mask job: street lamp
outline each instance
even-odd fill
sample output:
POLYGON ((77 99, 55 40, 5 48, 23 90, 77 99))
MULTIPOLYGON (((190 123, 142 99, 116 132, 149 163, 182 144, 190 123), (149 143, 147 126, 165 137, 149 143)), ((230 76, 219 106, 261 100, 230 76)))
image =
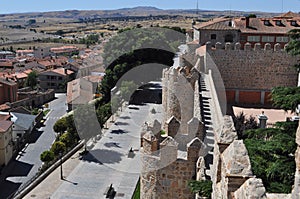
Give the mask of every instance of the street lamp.
POLYGON ((63 164, 62 159, 62 152, 59 153, 60 157, 60 176, 61 180, 65 179, 63 177, 63 175, 62 162, 63 164))

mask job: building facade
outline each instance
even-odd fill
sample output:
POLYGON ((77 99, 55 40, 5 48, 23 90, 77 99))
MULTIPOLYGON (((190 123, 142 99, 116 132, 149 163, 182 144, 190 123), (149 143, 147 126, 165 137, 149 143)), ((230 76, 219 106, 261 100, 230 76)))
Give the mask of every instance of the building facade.
POLYGON ((7 102, 13 102, 17 101, 18 96, 17 95, 18 86, 16 82, 7 78, 0 78, 0 104, 3 104, 7 102))
POLYGON ((73 79, 74 72, 63 68, 57 68, 59 69, 49 70, 45 71, 40 73, 38 76, 39 84, 40 88, 47 90, 49 89, 53 89, 56 91, 65 91, 67 86, 67 82, 73 79))
POLYGON ((272 49, 275 44, 279 43, 282 49, 289 41, 288 32, 293 29, 300 29, 300 15, 292 12, 288 12, 279 16, 268 18, 245 17, 229 18, 227 17, 212 19, 208 21, 193 25, 194 33, 194 41, 198 41, 200 45, 204 45, 206 42, 210 41, 213 46, 218 42, 224 44, 228 42, 233 43, 240 42, 243 50, 245 43, 250 43, 253 48, 256 43, 260 43, 264 45, 268 43, 271 44, 272 49))
POLYGON ((13 152, 12 133, 12 128, 13 122, 9 121, 0 121, 0 165, 7 165, 11 158, 12 158, 13 152))

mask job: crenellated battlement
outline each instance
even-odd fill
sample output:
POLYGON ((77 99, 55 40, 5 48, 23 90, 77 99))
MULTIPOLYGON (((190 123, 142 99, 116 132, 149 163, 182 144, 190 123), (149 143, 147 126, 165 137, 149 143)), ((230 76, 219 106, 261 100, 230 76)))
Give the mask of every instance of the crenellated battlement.
POLYGON ((264 43, 266 44, 259 43, 255 43, 253 47, 250 43, 245 43, 242 47, 242 44, 238 42, 233 44, 228 42, 224 44, 224 43, 217 42, 215 45, 216 46, 212 46, 211 42, 207 42, 206 45, 206 50, 209 51, 230 51, 228 50, 237 51, 252 51, 257 52, 257 51, 261 53, 262 52, 278 52, 287 53, 285 50, 287 46, 287 43, 282 49, 280 43, 276 43, 273 49, 270 43, 264 43))

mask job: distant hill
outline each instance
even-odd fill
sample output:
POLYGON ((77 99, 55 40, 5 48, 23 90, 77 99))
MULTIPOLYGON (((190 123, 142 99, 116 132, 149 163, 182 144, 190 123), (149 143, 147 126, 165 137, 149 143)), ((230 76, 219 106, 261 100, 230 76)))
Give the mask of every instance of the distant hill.
POLYGON ((159 11, 163 10, 155 7, 147 6, 137 6, 139 7, 127 8, 122 8, 117 10, 130 11, 139 11, 137 12, 146 11, 159 11))
POLYGON ((170 15, 189 16, 203 18, 210 18, 222 16, 229 16, 227 15, 236 16, 242 16, 250 14, 255 14, 259 16, 265 17, 277 15, 280 13, 255 12, 255 11, 251 12, 237 11, 221 11, 199 10, 196 16, 197 11, 194 9, 181 9, 165 10, 154 7, 146 6, 139 6, 141 7, 125 8, 114 10, 70 10, 62 11, 40 12, 25 13, 5 14, 0 14, 0 21, 12 20, 23 20, 27 18, 58 18, 71 19, 75 20, 87 18, 109 18, 116 17, 139 16, 149 16, 170 15))

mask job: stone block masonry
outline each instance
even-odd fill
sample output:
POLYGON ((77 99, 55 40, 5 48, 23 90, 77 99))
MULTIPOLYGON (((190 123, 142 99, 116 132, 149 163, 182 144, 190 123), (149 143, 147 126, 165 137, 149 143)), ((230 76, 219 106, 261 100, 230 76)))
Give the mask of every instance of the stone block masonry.
MULTIPOLYGON (((265 92, 270 92, 273 87, 280 86, 296 86, 298 81, 298 74, 294 66, 300 58, 289 55, 284 49, 280 49, 280 45, 275 45, 274 49, 271 49, 269 45, 267 44, 262 48, 260 44, 256 44, 253 49, 252 47, 246 44, 245 50, 240 50, 240 44, 238 43, 234 45, 227 43, 225 49, 221 48, 222 44, 217 44, 215 48, 210 48, 210 45, 207 46, 207 52, 217 67, 221 74, 227 93, 227 98, 229 103, 254 104, 262 104, 269 103, 268 98, 265 94, 265 92)), ((208 64, 206 70, 206 71, 211 68, 208 64)))

